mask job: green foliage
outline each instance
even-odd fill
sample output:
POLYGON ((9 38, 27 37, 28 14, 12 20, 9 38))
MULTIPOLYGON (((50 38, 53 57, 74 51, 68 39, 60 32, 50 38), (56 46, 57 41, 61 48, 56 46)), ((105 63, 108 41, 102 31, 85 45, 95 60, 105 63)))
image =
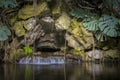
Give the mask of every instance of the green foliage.
POLYGON ((8 29, 6 25, 2 25, 4 26, 0 26, 0 41, 3 41, 8 39, 8 35, 9 37, 11 35, 11 31, 8 29))
POLYGON ((5 8, 9 8, 9 7, 13 8, 17 6, 17 4, 16 0, 0 0, 0 7, 5 8))
POLYGON ((105 38, 107 37, 103 34, 102 34, 100 30, 94 32, 96 39, 100 41, 104 41, 104 37, 105 38))
POLYGON ((32 53, 33 52, 32 48, 28 45, 27 45, 24 47, 23 48, 26 54, 28 54, 28 55, 32 53))
MULTIPOLYGON (((97 39, 98 40, 102 41, 104 37, 108 36, 109 37, 115 37, 120 36, 120 20, 112 16, 107 15, 103 15, 100 17, 95 14, 91 13, 90 11, 77 8, 76 8, 72 10, 71 15, 77 18, 77 19, 81 19, 83 20, 82 23, 83 21, 83 26, 88 30, 94 32, 94 34, 97 39)), ((118 5, 118 0, 114 1, 115 0, 108 0, 111 1, 111 3, 112 5, 112 1, 113 2, 117 4, 115 5, 118 5)), ((114 7, 111 5, 107 5, 107 7, 110 6, 114 7)), ((108 1, 106 0, 103 2, 108 1)))
POLYGON ((74 8, 71 12, 70 14, 75 17, 79 19, 80 18, 84 19, 85 18, 89 18, 95 15, 97 15, 92 13, 88 10, 85 10, 77 8, 74 8))
POLYGON ((98 26, 102 32, 102 33, 108 35, 106 36, 115 37, 119 36, 119 32, 120 32, 118 29, 119 25, 118 27, 118 19, 112 16, 104 15, 99 19, 99 23, 98 26))
POLYGON ((87 18, 83 20, 83 24, 85 28, 91 31, 95 31, 99 30, 98 25, 99 22, 97 22, 99 21, 93 18, 87 18))
POLYGON ((102 34, 112 37, 116 37, 120 35, 119 33, 120 33, 118 24, 119 20, 116 18, 112 16, 104 15, 102 15, 100 19, 96 20, 95 18, 95 20, 89 19, 90 20, 86 19, 84 20, 83 23, 84 27, 89 30, 92 31, 94 31, 96 33, 95 31, 97 31, 97 35, 96 36, 98 35, 98 39, 100 39, 100 36, 104 36, 102 34))

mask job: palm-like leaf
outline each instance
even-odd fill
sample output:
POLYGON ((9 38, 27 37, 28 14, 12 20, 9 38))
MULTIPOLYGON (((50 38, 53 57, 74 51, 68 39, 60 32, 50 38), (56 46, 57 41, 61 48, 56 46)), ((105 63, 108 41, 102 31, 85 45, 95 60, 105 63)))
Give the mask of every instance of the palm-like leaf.
POLYGON ((7 8, 12 7, 13 8, 17 6, 17 4, 16 0, 0 0, 0 7, 7 8))
POLYGON ((95 31, 99 30, 98 25, 98 21, 94 19, 88 18, 86 19, 84 19, 83 22, 83 26, 90 31, 95 31))
POLYGON ((88 18, 93 16, 96 15, 90 12, 90 11, 77 8, 76 8, 71 11, 71 15, 77 18, 83 18, 81 19, 85 18, 88 18))
POLYGON ((103 33, 107 35, 108 36, 113 37, 117 37, 118 35, 118 29, 117 31, 118 27, 117 24, 118 26, 118 19, 114 17, 106 15, 103 15, 99 20, 99 27, 102 32, 103 33))
POLYGON ((8 39, 8 37, 4 31, 0 29, 0 41, 3 41, 8 39))

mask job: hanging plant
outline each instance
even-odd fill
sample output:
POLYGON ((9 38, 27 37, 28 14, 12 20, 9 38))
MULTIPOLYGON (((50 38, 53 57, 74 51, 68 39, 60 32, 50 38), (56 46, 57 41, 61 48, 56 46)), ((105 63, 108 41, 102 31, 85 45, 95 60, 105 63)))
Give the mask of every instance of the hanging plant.
POLYGON ((0 26, 0 41, 4 41, 8 39, 8 38, 11 34, 11 32, 7 27, 5 24, 4 26, 0 26))

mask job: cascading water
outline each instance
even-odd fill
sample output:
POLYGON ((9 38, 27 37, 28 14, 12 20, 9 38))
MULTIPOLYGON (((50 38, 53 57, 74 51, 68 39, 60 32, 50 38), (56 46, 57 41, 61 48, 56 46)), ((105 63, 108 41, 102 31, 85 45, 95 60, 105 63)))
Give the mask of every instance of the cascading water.
POLYGON ((24 58, 20 59, 19 64, 43 64, 41 65, 50 64, 64 64, 65 62, 63 58, 61 57, 49 57, 45 58, 37 56, 33 57, 27 58, 24 58))

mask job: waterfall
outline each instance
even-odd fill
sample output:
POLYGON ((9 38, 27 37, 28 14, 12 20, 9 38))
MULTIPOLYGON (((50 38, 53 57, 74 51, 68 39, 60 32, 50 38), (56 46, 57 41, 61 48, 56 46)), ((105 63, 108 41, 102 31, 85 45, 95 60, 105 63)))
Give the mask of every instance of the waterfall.
POLYGON ((27 58, 25 57, 21 59, 20 58, 19 64, 43 64, 41 65, 48 64, 64 64, 65 62, 63 58, 61 57, 49 57, 43 58, 45 57, 34 56, 36 57, 31 57, 27 58))

